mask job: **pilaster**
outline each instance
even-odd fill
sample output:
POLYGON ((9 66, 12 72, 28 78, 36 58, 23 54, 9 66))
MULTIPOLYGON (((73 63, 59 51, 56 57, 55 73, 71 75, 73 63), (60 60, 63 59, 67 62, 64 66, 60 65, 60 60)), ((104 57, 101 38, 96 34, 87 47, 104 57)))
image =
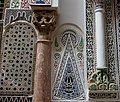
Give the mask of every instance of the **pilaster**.
POLYGON ((32 6, 32 9, 34 13, 33 18, 33 23, 38 31, 37 42, 37 47, 36 66, 35 70, 34 87, 33 102, 51 102, 51 35, 54 30, 56 26, 57 10, 56 8, 50 7, 44 7, 36 6, 32 6))
MULTIPOLYGON (((104 98, 108 98, 107 94, 108 96, 111 92, 111 94, 116 93, 115 90, 117 90, 117 85, 113 82, 111 82, 109 81, 108 68, 106 64, 106 60, 105 43, 105 22, 106 24, 105 19, 105 0, 94 0, 95 6, 95 34, 96 50, 96 72, 92 74, 91 78, 88 80, 89 88, 90 92, 89 90, 89 97, 94 99, 98 97, 99 97, 100 94, 104 96, 104 98), (97 95, 95 96, 97 97, 92 97, 94 96, 97 95), (95 95, 93 95, 94 93, 95 95)), ((100 96, 101 98, 103 97, 101 96, 100 96)))

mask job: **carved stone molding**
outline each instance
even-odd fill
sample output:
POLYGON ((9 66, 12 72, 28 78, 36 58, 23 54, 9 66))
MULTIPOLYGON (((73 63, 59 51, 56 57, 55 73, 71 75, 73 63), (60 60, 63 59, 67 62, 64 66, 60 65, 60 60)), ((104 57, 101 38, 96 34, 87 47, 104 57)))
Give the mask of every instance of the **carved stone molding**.
POLYGON ((35 7, 32 6, 33 12, 34 12, 33 17, 33 23, 38 31, 39 32, 38 39, 50 40, 51 33, 53 32, 56 26, 57 11, 57 8, 49 7, 37 7, 33 6, 35 7))

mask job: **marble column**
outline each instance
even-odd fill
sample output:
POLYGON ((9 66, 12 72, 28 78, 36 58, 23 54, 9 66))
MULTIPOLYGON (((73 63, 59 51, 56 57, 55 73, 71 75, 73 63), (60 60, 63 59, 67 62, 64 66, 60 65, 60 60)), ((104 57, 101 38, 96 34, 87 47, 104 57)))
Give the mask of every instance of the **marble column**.
POLYGON ((36 66, 34 76, 35 74, 34 83, 34 87, 33 102, 51 102, 51 37, 52 31, 54 31, 56 25, 56 21, 57 13, 56 8, 50 7, 42 7, 32 6, 32 9, 34 13, 33 19, 33 23, 38 31, 37 42, 37 49, 36 62, 36 66))
POLYGON ((99 69, 103 69, 107 68, 106 65, 106 60, 105 56, 106 58, 105 53, 105 21, 104 17, 105 19, 104 11, 105 13, 104 6, 104 0, 95 0, 95 23, 96 27, 95 25, 96 33, 96 56, 97 64, 96 68, 99 69))

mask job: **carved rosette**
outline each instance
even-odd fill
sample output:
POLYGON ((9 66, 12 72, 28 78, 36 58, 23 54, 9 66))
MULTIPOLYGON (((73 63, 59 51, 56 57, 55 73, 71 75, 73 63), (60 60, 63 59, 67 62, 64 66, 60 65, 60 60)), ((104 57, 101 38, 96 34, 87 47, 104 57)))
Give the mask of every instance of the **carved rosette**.
POLYGON ((38 37, 39 41, 41 39, 47 40, 50 40, 51 36, 51 33, 55 30, 56 26, 57 11, 56 8, 51 7, 47 7, 45 8, 41 8, 38 10, 34 10, 33 20, 32 21, 39 33, 38 37))

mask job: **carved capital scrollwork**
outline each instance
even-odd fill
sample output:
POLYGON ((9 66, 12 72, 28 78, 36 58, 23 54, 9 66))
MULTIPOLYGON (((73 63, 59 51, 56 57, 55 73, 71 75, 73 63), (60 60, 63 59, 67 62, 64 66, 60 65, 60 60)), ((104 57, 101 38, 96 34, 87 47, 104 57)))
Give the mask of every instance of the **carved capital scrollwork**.
POLYGON ((39 32, 39 36, 43 39, 47 39, 46 40, 50 39, 51 33, 55 30, 56 26, 57 12, 56 8, 48 7, 44 7, 46 8, 42 7, 42 9, 40 6, 40 8, 36 10, 36 9, 32 11, 34 12, 33 19, 32 21, 36 28, 39 32))

